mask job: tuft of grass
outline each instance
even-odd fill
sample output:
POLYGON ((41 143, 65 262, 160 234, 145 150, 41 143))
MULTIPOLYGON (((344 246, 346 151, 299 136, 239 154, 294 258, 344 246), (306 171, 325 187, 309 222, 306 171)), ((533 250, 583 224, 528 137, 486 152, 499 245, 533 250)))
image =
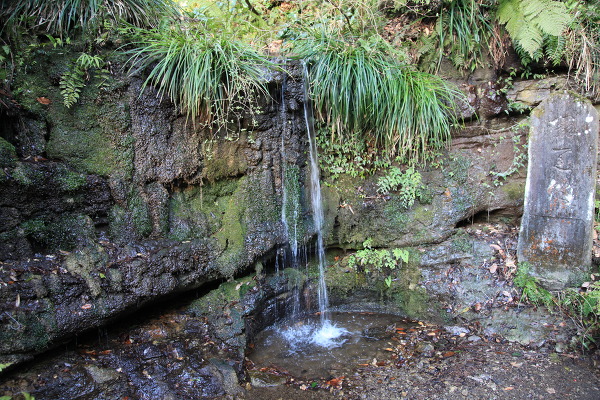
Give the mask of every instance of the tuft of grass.
POLYGON ((76 28, 86 29, 95 26, 106 20, 117 22, 125 21, 137 26, 156 26, 161 19, 176 16, 177 10, 174 2, 170 0, 21 0, 5 6, 1 7, 0 12, 8 16, 9 23, 18 25, 31 24, 36 27, 41 27, 49 33, 63 35, 76 28))
POLYGON ((275 64, 250 46, 236 39, 232 34, 207 30, 199 26, 187 25, 178 26, 154 30, 140 30, 139 35, 140 39, 129 52, 130 57, 129 62, 132 68, 142 69, 149 68, 150 72, 142 87, 151 85, 157 88, 159 96, 167 95, 190 119, 198 117, 205 123, 223 127, 248 113, 254 114, 258 111, 257 99, 261 96, 268 96, 266 85, 266 75, 269 68, 274 68, 275 64))
POLYGON ((452 126, 458 123, 454 107, 455 100, 463 94, 438 77, 419 71, 404 63, 392 46, 376 34, 367 39, 333 33, 327 29, 313 29, 295 41, 293 49, 296 56, 306 60, 309 65, 310 94, 314 103, 317 118, 331 128, 331 141, 345 141, 356 135, 382 149, 384 153, 410 159, 421 158, 430 150, 442 148, 449 141, 452 126))

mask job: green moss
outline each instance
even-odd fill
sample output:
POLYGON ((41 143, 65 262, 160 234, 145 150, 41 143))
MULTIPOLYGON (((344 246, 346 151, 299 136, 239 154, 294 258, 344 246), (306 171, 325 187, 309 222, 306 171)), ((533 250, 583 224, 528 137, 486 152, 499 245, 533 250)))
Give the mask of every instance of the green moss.
POLYGON ((473 242, 468 234, 462 229, 458 229, 456 233, 453 236, 451 240, 451 245, 454 251, 472 254, 473 252, 473 242))
POLYGON ((304 223, 302 206, 301 202, 302 194, 302 188, 300 182, 300 168, 296 165, 286 165, 283 184, 286 190, 285 204, 282 203, 283 211, 289 231, 290 241, 293 237, 298 241, 306 235, 307 231, 306 227, 304 223))
POLYGON ((72 250, 80 243, 85 243, 89 237, 94 236, 94 229, 89 217, 81 215, 65 214, 64 215, 56 216, 52 219, 42 217, 28 220, 21 223, 20 227, 23 231, 26 237, 31 240, 38 246, 50 251, 65 250, 72 250))
POLYGON ((146 203, 137 189, 133 188, 131 189, 128 199, 128 210, 131 214, 131 219, 134 229, 138 236, 143 237, 149 236, 152 232, 152 223, 149 212, 148 207, 146 203))
POLYGON ((224 251, 218 259, 219 269, 225 276, 232 276, 244 257, 245 253, 245 240, 247 229, 247 225, 244 217, 248 206, 245 197, 254 192, 245 192, 247 179, 245 176, 240 181, 237 189, 227 201, 222 219, 222 228, 214 235, 220 246, 224 251))
POLYGON ((87 183, 85 175, 72 171, 63 166, 62 168, 58 168, 56 173, 55 178, 60 188, 65 191, 75 191, 83 187, 87 183))
POLYGON ((26 186, 30 186, 39 185, 46 179, 46 175, 41 171, 31 167, 29 164, 25 163, 18 162, 16 166, 11 173, 11 174, 15 181, 22 185, 26 186))
POLYGON ((444 172, 444 176, 449 184, 464 184, 467 182, 469 175, 469 170, 473 162, 468 158, 460 154, 451 154, 448 158, 446 165, 448 165, 443 168, 444 172))
POLYGON ((238 180, 228 179, 200 186, 191 186, 182 191, 174 193, 171 197, 169 205, 170 219, 169 236, 177 240, 182 240, 210 236, 218 232, 223 225, 222 218, 226 212, 231 197, 238 185, 238 180))
POLYGON ((57 324, 55 318, 55 310, 52 304, 45 299, 37 303, 42 308, 41 312, 33 312, 20 309, 16 309, 10 312, 10 316, 9 323, 0 330, 0 343, 7 344, 11 346, 10 350, 5 352, 15 353, 20 350, 25 352, 46 350, 51 338, 50 333, 56 330, 57 324))
POLYGON ((10 143, 0 137, 0 167, 14 167, 17 160, 17 156, 15 147, 10 143))
MULTIPOLYGON (((50 157, 69 161, 74 166, 87 172, 102 175, 108 175, 114 170, 117 163, 114 146, 102 133, 100 127, 91 125, 81 125, 72 121, 66 121, 64 120, 58 121, 60 125, 56 126, 51 130, 50 139, 47 145, 47 152, 50 157)), ((96 121, 95 116, 89 115, 83 115, 80 117, 87 121, 96 121)))
POLYGON ((507 195, 510 200, 523 200, 525 195, 525 187, 524 183, 512 181, 501 186, 502 191, 507 195))
POLYGON ((247 292, 256 286, 256 284, 252 276, 246 277, 223 283, 216 289, 196 300, 191 303, 189 309, 197 316, 207 316, 219 314, 231 303, 240 301, 247 292))
POLYGON ((355 269, 344 266, 340 263, 336 263, 326 269, 325 282, 326 280, 327 287, 332 297, 339 298, 345 298, 352 294, 356 289, 372 289, 373 287, 367 284, 367 278, 365 273, 356 271, 355 269))

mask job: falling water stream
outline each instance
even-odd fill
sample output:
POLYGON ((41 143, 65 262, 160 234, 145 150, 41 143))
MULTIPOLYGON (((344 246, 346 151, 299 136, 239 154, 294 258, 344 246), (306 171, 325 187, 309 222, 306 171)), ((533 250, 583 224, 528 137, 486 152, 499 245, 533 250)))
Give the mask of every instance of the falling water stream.
MULTIPOLYGON (((402 323, 396 315, 353 312, 342 313, 330 311, 325 275, 326 260, 323 234, 324 222, 318 161, 312 110, 309 94, 307 66, 303 63, 304 81, 304 113, 309 149, 310 177, 310 196, 314 229, 316 233, 316 258, 318 262, 318 273, 317 295, 319 308, 318 313, 303 316, 299 311, 299 288, 290 288, 295 304, 291 313, 286 319, 263 331, 254 338, 253 350, 249 357, 258 365, 276 365, 297 376, 324 376, 341 373, 344 369, 373 359, 373 354, 381 348, 382 335, 373 332, 388 333, 390 326, 395 327, 402 323)), ((285 137, 282 141, 282 209, 281 218, 289 244, 290 260, 283 260, 284 267, 299 268, 297 227, 299 212, 298 194, 289 186, 295 181, 285 170, 294 166, 286 165, 285 144, 285 137)), ((286 124, 285 105, 285 84, 282 96, 282 119, 286 124)), ((284 127, 283 136, 287 133, 284 127)))

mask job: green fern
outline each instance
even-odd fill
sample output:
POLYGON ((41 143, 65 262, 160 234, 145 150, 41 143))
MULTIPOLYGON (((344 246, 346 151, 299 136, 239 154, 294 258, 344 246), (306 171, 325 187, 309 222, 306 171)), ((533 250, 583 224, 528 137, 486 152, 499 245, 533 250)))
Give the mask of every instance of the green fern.
POLYGON ((81 89, 85 86, 85 78, 84 80, 85 70, 76 65, 72 65, 66 73, 62 75, 59 84, 61 93, 65 107, 70 108, 78 101, 81 89))
POLYGON ((565 4, 561 2, 552 0, 500 0, 498 7, 497 14, 498 21, 505 26, 512 39, 527 53, 533 58, 536 51, 542 48, 544 41, 544 35, 557 36, 561 36, 571 21, 571 17, 565 4))
POLYGON ((97 55, 90 55, 86 53, 82 53, 75 62, 71 64, 68 71, 62 75, 59 84, 65 107, 70 108, 79 100, 80 93, 89 77, 89 71, 93 69, 100 70, 104 77, 107 71, 102 69, 105 63, 103 59, 97 55))

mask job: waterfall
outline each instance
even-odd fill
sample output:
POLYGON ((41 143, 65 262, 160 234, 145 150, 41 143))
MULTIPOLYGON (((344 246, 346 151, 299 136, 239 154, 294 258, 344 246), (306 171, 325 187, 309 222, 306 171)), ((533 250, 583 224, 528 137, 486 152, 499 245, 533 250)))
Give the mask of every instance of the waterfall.
MULTIPOLYGON (((322 204, 320 181, 320 173, 318 163, 314 127, 314 122, 309 94, 308 66, 303 61, 304 87, 304 113, 309 145, 310 167, 310 186, 313 223, 316 233, 316 249, 319 267, 318 296, 320 323, 316 325, 312 323, 304 323, 297 324, 295 320, 299 313, 299 287, 294 287, 294 305, 291 319, 293 323, 280 327, 278 332, 286 341, 292 351, 308 344, 330 349, 345 344, 349 330, 332 324, 329 313, 329 304, 325 276, 325 252, 323 236, 324 215, 322 204)), ((300 176, 297 166, 288 166, 285 161, 285 153, 284 138, 287 131, 284 124, 282 135, 282 211, 281 218, 290 246, 293 267, 297 268, 299 264, 297 233, 297 223, 300 213, 299 195, 300 191, 299 185, 300 176)), ((303 262, 308 260, 307 252, 309 245, 300 247, 303 251, 303 262)), ((285 109, 282 108, 282 120, 286 123, 285 109)), ((282 107, 285 107, 284 94, 282 92, 282 107)))
POLYGON ((324 216, 322 204, 320 181, 320 172, 318 162, 317 149, 314 128, 314 121, 309 93, 309 87, 308 68, 305 62, 303 62, 304 94, 304 113, 309 144, 310 166, 311 203, 312 207, 314 226, 317 236, 317 249, 319 268, 318 295, 319 308, 322 325, 325 325, 329 319, 328 312, 329 303, 325 278, 325 252, 323 238, 323 232, 324 216))

